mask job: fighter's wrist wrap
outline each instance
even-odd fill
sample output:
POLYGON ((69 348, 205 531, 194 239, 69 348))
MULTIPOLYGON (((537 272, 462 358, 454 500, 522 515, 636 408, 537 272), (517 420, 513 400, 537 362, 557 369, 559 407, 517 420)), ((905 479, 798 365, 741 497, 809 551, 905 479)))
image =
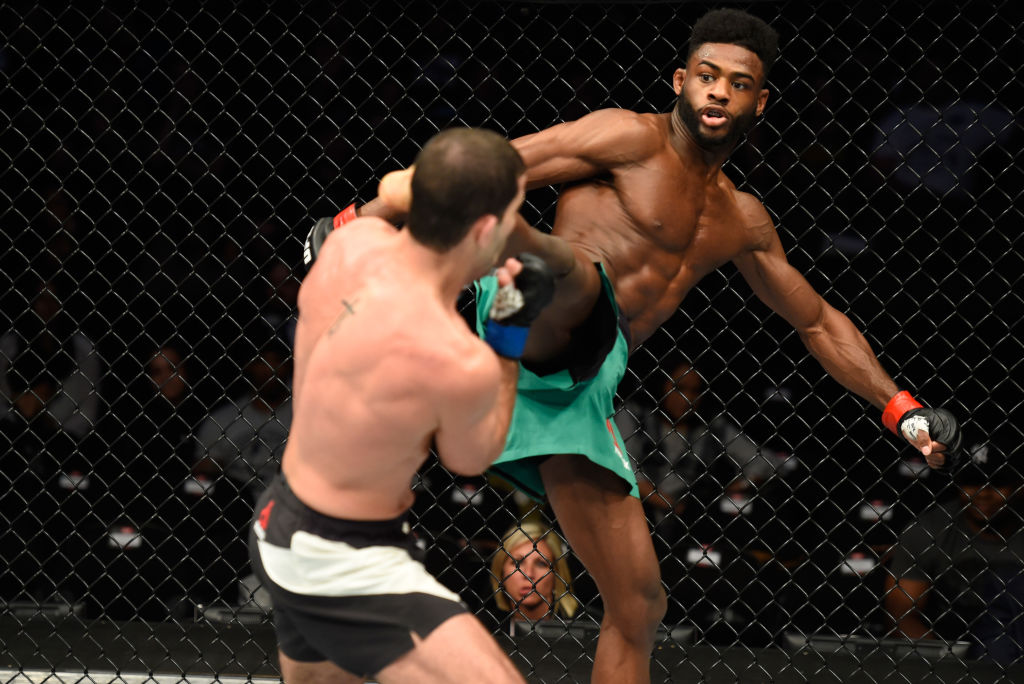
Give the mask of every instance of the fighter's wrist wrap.
POLYGON ((522 357, 529 331, 529 326, 522 326, 504 325, 493 319, 488 319, 485 325, 484 334, 484 339, 499 355, 512 359, 518 359, 522 357))
POLYGON ((356 204, 352 203, 336 215, 333 219, 333 225, 334 229, 338 228, 342 225, 351 221, 357 218, 356 204))
POLYGON ((907 411, 924 407, 917 401, 906 391, 900 391, 890 399, 882 414, 882 424, 895 434, 899 434, 898 426, 900 420, 907 411))
POLYGON ((531 323, 551 300, 554 292, 554 274, 543 260, 533 254, 523 253, 516 256, 522 265, 522 271, 515 277, 514 282, 499 289, 491 308, 490 315, 484 326, 484 339, 499 355, 512 359, 519 359, 523 354, 531 323))

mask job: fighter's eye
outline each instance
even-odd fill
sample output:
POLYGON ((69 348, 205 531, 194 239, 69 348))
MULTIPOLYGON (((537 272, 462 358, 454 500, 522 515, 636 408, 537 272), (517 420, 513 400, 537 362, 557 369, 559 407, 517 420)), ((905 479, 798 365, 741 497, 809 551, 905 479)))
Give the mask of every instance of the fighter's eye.
POLYGON ((698 74, 701 81, 706 82, 710 82, 713 80, 713 76, 711 74, 707 73, 698 74))

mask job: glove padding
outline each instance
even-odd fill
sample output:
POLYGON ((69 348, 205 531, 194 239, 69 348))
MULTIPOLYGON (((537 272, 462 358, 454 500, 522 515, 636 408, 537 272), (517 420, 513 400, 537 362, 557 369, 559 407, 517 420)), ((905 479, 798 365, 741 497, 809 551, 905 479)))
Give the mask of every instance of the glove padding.
MULTIPOLYGON (((524 266, 519 274, 515 276, 513 291, 518 291, 521 295, 521 302, 512 308, 512 314, 500 310, 499 301, 503 297, 497 297, 491 312, 491 318, 499 321, 504 325, 528 326, 553 299, 555 280, 553 272, 543 259, 531 253, 524 252, 514 257, 524 266)), ((520 298, 513 295, 514 299, 519 300, 520 298)))
POLYGON ((322 246, 327 237, 334 229, 333 217, 326 217, 317 220, 309 232, 304 244, 303 255, 303 261, 305 266, 309 268, 317 257, 322 246))
POLYGON ((945 471, 951 471, 958 467, 960 461, 962 442, 961 431, 957 420, 953 413, 943 408, 928 408, 922 407, 906 411, 900 418, 897 424, 898 432, 912 442, 917 441, 917 431, 922 430, 927 432, 932 440, 946 445, 946 450, 942 453, 946 459, 941 469, 945 471))
POLYGON ((502 287, 495 299, 486 325, 484 338, 497 353, 508 358, 517 359, 522 356, 530 324, 553 299, 555 284, 554 273, 543 259, 533 254, 524 252, 515 257, 522 265, 522 269, 514 279, 514 284, 502 287))

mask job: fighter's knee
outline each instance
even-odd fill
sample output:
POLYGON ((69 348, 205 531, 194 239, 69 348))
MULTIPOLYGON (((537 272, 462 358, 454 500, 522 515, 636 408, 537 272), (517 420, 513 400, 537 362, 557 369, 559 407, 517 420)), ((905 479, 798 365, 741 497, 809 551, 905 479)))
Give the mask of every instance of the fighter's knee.
POLYGON ((624 632, 646 634, 653 632, 661 621, 667 611, 667 595, 659 581, 652 584, 641 584, 635 587, 635 590, 622 595, 616 600, 609 600, 610 597, 605 597, 605 618, 622 628, 624 632))
POLYGON ((645 595, 643 601, 645 621, 648 626, 654 625, 655 627, 662 620, 667 610, 667 595, 659 580, 655 586, 649 588, 645 595))

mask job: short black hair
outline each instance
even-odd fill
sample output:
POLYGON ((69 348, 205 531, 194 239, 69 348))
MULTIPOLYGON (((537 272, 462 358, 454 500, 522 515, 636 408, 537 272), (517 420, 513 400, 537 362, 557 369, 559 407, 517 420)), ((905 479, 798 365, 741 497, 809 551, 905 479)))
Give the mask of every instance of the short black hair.
POLYGON ((687 62, 698 47, 706 43, 720 43, 737 45, 753 52, 759 57, 763 65, 764 77, 766 78, 778 55, 778 33, 761 19, 744 11, 730 8, 709 11, 698 20, 693 28, 689 42, 687 57, 687 62))
POLYGON ((525 171, 525 165, 519 154, 504 137, 492 131, 476 128, 453 128, 441 132, 429 140, 416 157, 412 185, 412 198, 407 227, 418 242, 439 251, 446 251, 462 240, 474 222, 484 215, 501 216, 518 193, 518 179, 525 171))

